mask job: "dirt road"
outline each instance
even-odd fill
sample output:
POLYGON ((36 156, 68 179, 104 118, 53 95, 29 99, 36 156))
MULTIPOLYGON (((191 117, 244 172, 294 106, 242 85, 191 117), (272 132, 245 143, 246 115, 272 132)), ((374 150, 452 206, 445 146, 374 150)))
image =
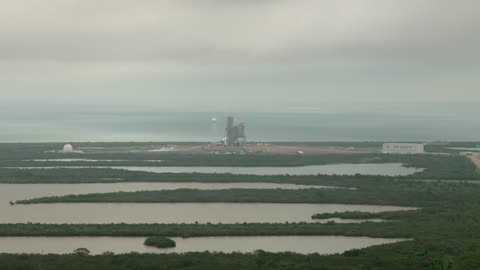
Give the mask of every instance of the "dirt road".
POLYGON ((477 155, 471 154, 473 155, 469 155, 470 160, 477 166, 478 170, 480 170, 480 157, 477 155))

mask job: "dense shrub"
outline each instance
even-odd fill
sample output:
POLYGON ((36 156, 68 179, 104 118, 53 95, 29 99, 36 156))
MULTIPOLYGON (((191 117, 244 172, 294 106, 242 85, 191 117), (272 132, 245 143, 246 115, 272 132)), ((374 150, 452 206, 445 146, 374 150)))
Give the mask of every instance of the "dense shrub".
POLYGON ((176 247, 176 245, 175 241, 169 238, 158 236, 154 236, 156 237, 150 237, 145 240, 144 244, 147 246, 153 246, 159 248, 169 248, 176 247))

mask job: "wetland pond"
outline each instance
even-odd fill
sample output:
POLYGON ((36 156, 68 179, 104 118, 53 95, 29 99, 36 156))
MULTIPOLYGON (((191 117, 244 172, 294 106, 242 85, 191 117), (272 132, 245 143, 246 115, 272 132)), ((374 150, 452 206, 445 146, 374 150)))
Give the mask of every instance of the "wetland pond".
MULTIPOLYGON (((169 182, 127 182, 123 183, 90 183, 68 184, 0 184, 0 201, 14 201, 31 198, 55 196, 73 195, 97 193, 122 192, 147 191, 185 189, 211 190, 232 189, 287 189, 292 190, 313 188, 328 189, 342 188, 344 187, 307 185, 267 183, 257 183, 249 182, 243 183, 239 182, 227 183, 211 183, 189 182, 179 182, 175 183, 169 182)), ((355 189, 353 188, 345 188, 348 189, 355 189)))
POLYGON ((137 171, 157 173, 186 173, 225 174, 227 173, 239 175, 329 175, 354 175, 358 174, 363 175, 394 176, 408 176, 423 171, 423 169, 405 166, 401 163, 365 163, 361 164, 341 164, 315 165, 292 167, 230 167, 196 166, 183 167, 185 166, 50 166, 28 167, 15 167, 21 169, 43 169, 74 168, 107 168, 133 171, 137 171))
POLYGON ((238 252, 246 253, 261 250, 272 252, 292 252, 304 254, 318 253, 323 254, 329 254, 342 253, 351 249, 365 248, 370 246, 400 242, 407 239, 394 239, 359 237, 329 236, 251 236, 245 237, 205 237, 185 238, 171 237, 177 243, 175 248, 162 249, 144 246, 145 237, 0 237, 0 253, 14 253, 67 254, 78 248, 87 248, 93 256, 108 251, 118 254, 134 252, 145 253, 171 253, 202 252, 206 251, 227 253, 238 252))
POLYGON ((0 223, 24 223, 28 222, 39 223, 67 223, 71 224, 92 223, 177 223, 210 223, 274 223, 297 222, 318 222, 311 219, 312 214, 352 211, 374 212, 408 210, 412 210, 417 208, 390 206, 362 205, 322 204, 310 204, 248 203, 66 203, 19 205, 11 206, 6 202, 1 205, 0 223))
MULTIPOLYGON (((416 208, 389 206, 326 204, 306 204, 302 203, 294 204, 262 203, 66 203, 19 205, 10 206, 9 201, 48 196, 58 196, 70 194, 80 194, 122 191, 154 190, 187 188, 210 189, 218 189, 242 187, 249 188, 282 188, 295 189, 309 187, 300 185, 263 183, 113 183, 111 184, 0 184, 0 223, 67 223, 71 224, 90 223, 179 223, 241 223, 245 222, 254 223, 258 222, 267 223, 302 222, 327 222, 328 220, 319 221, 311 219, 312 214, 351 211, 375 212, 404 210, 412 210, 416 208)), ((353 222, 355 221, 333 219, 337 222, 353 222)))
POLYGON ((132 171, 138 171, 160 173, 228 173, 240 175, 319 175, 353 175, 357 174, 366 175, 397 176, 407 176, 422 171, 421 169, 406 167, 400 163, 369 164, 341 164, 319 165, 315 165, 295 167, 163 167, 159 166, 151 167, 111 167, 132 171))

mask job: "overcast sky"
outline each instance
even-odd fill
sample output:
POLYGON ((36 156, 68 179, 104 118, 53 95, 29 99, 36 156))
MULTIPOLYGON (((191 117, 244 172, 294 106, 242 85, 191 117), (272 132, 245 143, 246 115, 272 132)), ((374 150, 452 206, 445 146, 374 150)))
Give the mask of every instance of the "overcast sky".
POLYGON ((170 110, 259 110, 308 110, 339 103, 466 102, 480 102, 480 0, 215 0, 16 0, 1 2, 0 10, 0 103, 35 103, 58 102, 70 104, 97 104, 158 106, 170 110))

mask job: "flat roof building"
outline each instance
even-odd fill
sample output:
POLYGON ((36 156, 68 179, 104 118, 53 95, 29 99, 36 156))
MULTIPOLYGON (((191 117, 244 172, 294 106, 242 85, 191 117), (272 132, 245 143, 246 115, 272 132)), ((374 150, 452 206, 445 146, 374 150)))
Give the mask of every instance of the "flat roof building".
POLYGON ((382 149, 382 153, 387 154, 421 154, 425 152, 424 149, 424 144, 416 143, 384 143, 382 149))

